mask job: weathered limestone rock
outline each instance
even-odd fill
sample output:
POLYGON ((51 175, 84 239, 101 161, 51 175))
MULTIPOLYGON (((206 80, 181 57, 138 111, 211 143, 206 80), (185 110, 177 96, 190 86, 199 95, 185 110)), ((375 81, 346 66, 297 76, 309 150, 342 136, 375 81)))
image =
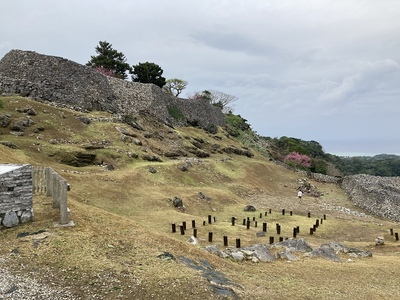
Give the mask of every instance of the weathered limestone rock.
POLYGON ((19 220, 17 214, 13 211, 9 211, 5 213, 4 218, 2 222, 3 225, 8 228, 13 227, 19 224, 19 220))

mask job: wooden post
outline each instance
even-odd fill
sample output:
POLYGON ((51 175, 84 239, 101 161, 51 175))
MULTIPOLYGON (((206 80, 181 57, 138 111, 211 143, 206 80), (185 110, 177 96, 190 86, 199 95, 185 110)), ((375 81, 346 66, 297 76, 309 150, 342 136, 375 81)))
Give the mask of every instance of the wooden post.
POLYGON ((273 244, 274 242, 274 236, 270 236, 269 239, 269 244, 273 244))
POLYGON ((213 222, 211 221, 212 219, 211 220, 212 216, 210 215, 208 215, 208 224, 211 224, 213 222))
POLYGON ((399 236, 397 232, 395 232, 395 240, 398 241, 399 240, 399 236))
POLYGON ((227 245, 228 247, 228 237, 226 236, 223 237, 224 243, 225 248, 227 245))
POLYGON ((250 227, 250 220, 247 220, 247 223, 246 228, 249 229, 250 227))
POLYGON ((183 220, 182 225, 185 231, 187 229, 186 225, 186 221, 184 221, 183 220))
POLYGON ((281 235, 279 238, 279 242, 282 242, 284 239, 281 235))
POLYGON ((240 238, 237 238, 236 241, 236 248, 240 248, 241 247, 240 238))
POLYGON ((211 242, 212 242, 213 234, 212 232, 209 232, 208 237, 208 241, 211 242))
POLYGON ((232 226, 235 226, 235 222, 236 218, 235 217, 231 217, 232 226))
POLYGON ((282 209, 282 215, 285 215, 285 209, 282 209))
POLYGON ((254 226, 256 229, 258 224, 256 220, 254 226))
POLYGON ((172 233, 175 233, 176 231, 176 224, 174 223, 172 223, 172 233))
POLYGON ((293 211, 290 211, 290 216, 292 216, 293 215, 293 211))
POLYGON ((255 221, 256 217, 253 217, 253 221, 255 221))
POLYGON ((262 218, 262 213, 260 213, 260 218, 262 218))
POLYGON ((265 221, 263 224, 263 232, 266 232, 267 230, 267 224, 265 221))
POLYGON ((265 213, 265 216, 267 216, 267 210, 265 213))
POLYGON ((308 212, 308 218, 312 217, 311 216, 311 212, 308 212))
POLYGON ((243 219, 243 225, 246 225, 246 219, 243 219))
POLYGON ((314 231, 314 229, 312 228, 310 228, 310 235, 313 235, 314 231))
POLYGON ((316 226, 318 229, 319 225, 319 219, 316 219, 315 227, 316 226))
POLYGON ((317 227, 314 223, 313 227, 313 231, 316 232, 316 229, 317 227))
POLYGON ((272 213, 272 209, 269 209, 269 214, 271 214, 272 213))
POLYGON ((326 220, 326 214, 324 214, 323 217, 324 220, 326 220))
POLYGON ((213 217, 214 223, 216 223, 216 217, 215 216, 213 217))
POLYGON ((321 226, 323 223, 323 219, 321 217, 320 222, 321 226))
POLYGON ((393 228, 390 228, 390 235, 393 235, 393 228))
POLYGON ((195 221, 196 220, 192 220, 192 228, 196 228, 195 221))
POLYGON ((183 226, 180 226, 180 231, 181 235, 185 235, 185 231, 183 226))
POLYGON ((300 227, 298 225, 296 228, 297 234, 301 233, 300 232, 300 227))
POLYGON ((197 237, 197 228, 194 228, 193 231, 193 235, 196 239, 197 237))
POLYGON ((206 221, 203 221, 203 226, 205 226, 206 225, 206 221))
POLYGON ((280 224, 277 224, 276 227, 277 234, 280 235, 281 233, 281 228, 280 224))
POLYGON ((297 228, 295 228, 297 227, 293 228, 293 238, 296 238, 297 234, 297 228))

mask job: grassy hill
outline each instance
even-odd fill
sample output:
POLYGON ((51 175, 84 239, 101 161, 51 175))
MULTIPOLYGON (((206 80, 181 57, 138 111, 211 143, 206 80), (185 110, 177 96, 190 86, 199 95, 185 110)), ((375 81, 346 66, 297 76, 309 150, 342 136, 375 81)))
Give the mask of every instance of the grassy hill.
POLYGON ((28 163, 40 166, 50 166, 68 181, 72 188, 68 195, 69 206, 75 227, 57 228, 52 225, 59 220, 59 211, 51 209, 51 199, 40 194, 34 195, 35 221, 0 231, 1 239, 0 256, 5 259, 4 265, 17 274, 24 274, 56 287, 65 287, 78 297, 85 299, 284 299, 291 297, 301 299, 396 299, 400 297, 398 270, 400 266, 400 245, 389 232, 390 227, 399 232, 399 224, 364 214, 354 206, 340 187, 308 180, 323 196, 317 198, 306 195, 299 201, 296 191, 304 175, 275 164, 255 148, 248 148, 221 128, 215 135, 193 127, 170 128, 145 115, 137 115, 132 121, 135 126, 116 120, 115 116, 98 112, 87 114, 51 106, 21 97, 2 97, 5 112, 11 117, 11 123, 0 131, 0 163, 28 163), (279 237, 273 229, 276 222, 282 225, 281 237, 292 238, 292 228, 299 225, 301 230, 297 238, 303 238, 314 248, 331 241, 340 242, 349 247, 372 251, 371 258, 356 258, 341 254, 341 262, 333 262, 327 259, 306 257, 297 252, 298 261, 278 260, 271 263, 238 262, 230 259, 224 259, 205 251, 204 247, 213 244, 223 249, 223 236, 229 236, 229 247, 235 247, 234 240, 240 237, 242 246, 269 243, 269 236, 279 237), (189 229, 193 219, 196 223, 199 245, 192 245, 187 242, 193 230, 188 229, 185 235, 171 232, 171 224, 187 222, 189 229), (213 276, 201 269, 207 261, 208 271, 217 272, 234 284, 230 285, 232 293, 225 295, 217 289, 218 283, 213 276), (28 118, 35 122, 19 132, 11 129, 13 125, 28 118), (325 214, 327 218, 313 235, 309 235, 309 227, 325 214), (259 226, 248 229, 240 222, 247 217, 259 220, 259 226), (262 222, 267 222, 269 227, 266 237, 257 237, 262 222), (185 209, 175 208, 171 200, 175 197, 182 198, 185 209), (374 239, 379 236, 385 237, 385 245, 376 247, 374 239), (44 230, 45 236, 30 235, 18 238, 21 233, 33 233, 44 230), (244 207, 250 204, 257 208, 257 212, 244 212, 244 207), (189 259, 197 264, 197 270, 183 263, 189 259), (165 252, 172 255, 174 259, 161 259, 165 252), (216 218, 216 223, 208 224, 208 215, 216 218), (213 232, 213 243, 208 242, 208 232, 213 232), (281 214, 282 209, 293 212, 292 216, 281 214), (237 217, 236 226, 231 225, 231 216, 237 217), (31 109, 37 114, 27 115, 27 108, 31 109), (105 165, 114 165, 114 170, 108 171, 105 165), (254 156, 245 155, 249 150, 254 156))

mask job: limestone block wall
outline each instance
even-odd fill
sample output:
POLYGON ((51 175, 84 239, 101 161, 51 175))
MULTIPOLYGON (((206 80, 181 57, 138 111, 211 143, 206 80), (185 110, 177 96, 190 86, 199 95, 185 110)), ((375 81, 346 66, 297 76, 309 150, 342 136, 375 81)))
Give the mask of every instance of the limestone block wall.
POLYGON ((32 195, 32 165, 0 165, 0 225, 7 227, 12 227, 25 222, 33 220, 32 195))
POLYGON ((400 221, 400 177, 384 177, 360 174, 358 175, 353 175, 344 177, 341 185, 349 195, 355 204, 360 207, 375 215, 396 221, 400 221))
POLYGON ((174 97, 165 93, 156 85, 138 83, 106 76, 96 71, 90 67, 84 66, 64 58, 40 54, 33 51, 12 50, 0 60, 0 94, 17 94, 30 97, 38 101, 50 103, 57 106, 70 108, 79 111, 90 111, 94 110, 105 111, 115 114, 124 115, 134 114, 143 110, 164 123, 174 125, 172 126, 194 124, 207 129, 224 124, 224 116, 220 109, 205 101, 196 101, 174 97), (170 113, 171 109, 178 109, 185 118, 177 119, 170 113))

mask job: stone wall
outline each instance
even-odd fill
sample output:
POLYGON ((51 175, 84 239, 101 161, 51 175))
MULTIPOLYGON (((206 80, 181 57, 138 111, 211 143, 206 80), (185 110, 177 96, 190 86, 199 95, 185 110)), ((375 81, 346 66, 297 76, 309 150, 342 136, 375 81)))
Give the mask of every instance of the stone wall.
POLYGON ((344 177, 341 185, 351 198, 354 203, 358 206, 377 216, 387 218, 396 221, 400 221, 400 177, 385 177, 366 175, 361 174, 359 175, 353 175, 344 177))
MULTIPOLYGON (((9 171, 5 172, 0 172, 0 225, 7 227, 12 227, 25 222, 33 220, 32 195, 32 169, 31 165, 14 165, 16 166, 9 171)), ((6 165, 0 165, 0 167, 6 165)))
POLYGON ((31 51, 12 50, 0 60, 0 94, 17 94, 30 97, 38 101, 52 103, 58 106, 65 107, 80 111, 86 111, 99 110, 122 115, 131 115, 141 111, 145 111, 163 122, 174 126, 181 125, 196 124, 203 128, 208 129, 224 124, 224 116, 220 109, 210 104, 206 101, 191 100, 174 97, 163 92, 158 86, 151 84, 144 84, 118 79, 103 75, 90 67, 84 66, 64 58, 44 55, 31 51), (184 118, 178 118, 170 110, 181 113, 184 118))

